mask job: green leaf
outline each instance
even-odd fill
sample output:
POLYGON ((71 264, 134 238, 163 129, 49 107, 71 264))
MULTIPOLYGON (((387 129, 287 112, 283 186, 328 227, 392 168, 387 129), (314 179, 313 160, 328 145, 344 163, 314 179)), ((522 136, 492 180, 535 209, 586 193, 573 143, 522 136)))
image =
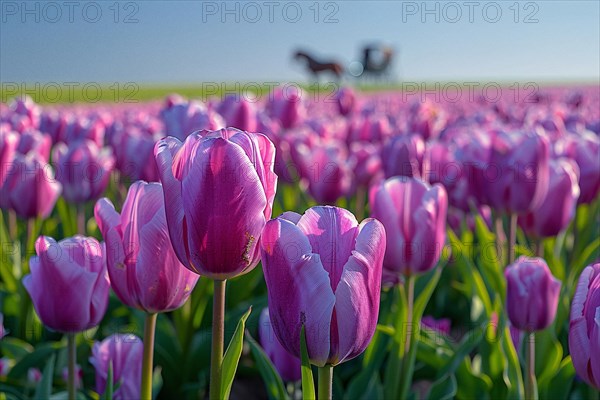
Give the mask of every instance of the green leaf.
POLYGON ((479 344, 482 340, 484 335, 484 329, 487 324, 472 330, 464 336, 459 347, 455 351, 452 357, 437 374, 438 379, 441 380, 449 375, 453 375, 462 362, 479 344))
POLYGON ((4 355, 6 355, 15 360, 20 360, 21 358, 34 351, 34 348, 28 343, 20 339, 12 337, 4 337, 0 342, 0 349, 4 355))
POLYGON ((109 362, 108 372, 107 375, 105 391, 102 397, 100 398, 103 400, 111 400, 113 399, 114 387, 113 383, 114 381, 114 377, 113 364, 111 359, 109 362))
POLYGON ((38 399, 45 400, 51 397, 52 391, 52 387, 54 371, 54 367, 56 355, 52 353, 52 355, 45 365, 41 381, 37 386, 34 397, 34 399, 38 399))
POLYGON ((563 350, 561 345, 554 335, 553 330, 548 329, 535 333, 535 339, 536 365, 535 365, 538 387, 540 389, 546 386, 554 376, 559 369, 562 360, 563 350))
POLYGON ((454 374, 450 374, 434 382, 429 392, 428 399, 437 400, 444 400, 453 399, 456 394, 457 390, 457 383, 454 374))
POLYGON ((312 372, 311 366, 308 355, 305 333, 305 329, 304 324, 301 329, 301 341, 300 345, 301 351, 301 363, 302 385, 302 394, 304 400, 312 400, 316 398, 315 391, 314 380, 312 372))
POLYGON ((33 367, 38 367, 42 365, 46 359, 58 350, 65 348, 65 342, 48 342, 50 343, 45 343, 39 346, 31 353, 25 356, 12 368, 8 375, 9 379, 19 379, 26 376, 28 370, 33 367))
POLYGON ((251 306, 246 313, 240 318, 233 336, 228 346, 224 356, 222 368, 221 398, 228 399, 230 394, 231 389, 243 347, 243 339, 245 328, 245 323, 252 310, 251 306))
POLYGON ((260 374, 265 384, 268 395, 270 399, 288 399, 288 395, 286 391, 282 380, 280 376, 269 358, 257 342, 252 337, 247 331, 246 333, 246 337, 260 374))
POLYGON ((547 387, 540 390, 540 398, 546 398, 567 399, 569 395, 575 375, 575 370, 570 356, 566 356, 562 361, 556 373, 548 383, 547 387))

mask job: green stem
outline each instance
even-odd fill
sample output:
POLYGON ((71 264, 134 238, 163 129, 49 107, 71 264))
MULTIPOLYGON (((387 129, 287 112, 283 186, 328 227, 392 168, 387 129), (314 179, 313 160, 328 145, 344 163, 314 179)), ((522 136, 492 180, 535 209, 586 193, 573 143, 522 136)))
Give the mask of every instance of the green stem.
POLYGON ((325 365, 325 366, 318 368, 318 400, 332 400, 332 393, 333 371, 333 366, 329 365, 325 365))
POLYGON ((366 188, 361 185, 357 188, 356 197, 356 211, 355 215, 358 221, 361 221, 364 217, 365 212, 366 196, 366 188))
POLYGON ((544 251, 543 238, 538 238, 536 244, 536 255, 541 258, 544 258, 544 251))
POLYGON ((537 400, 538 396, 537 385, 535 373, 535 333, 528 333, 528 342, 526 348, 526 368, 525 391, 525 400, 537 400))
POLYGON ((412 346, 414 345, 413 329, 417 329, 413 324, 414 292, 415 280, 415 276, 411 275, 406 277, 405 284, 406 302, 407 303, 405 345, 402 363, 402 370, 400 382, 399 399, 407 399, 412 380, 414 359, 412 346))
POLYGON ((505 233, 503 227, 502 215, 499 213, 495 216, 494 227, 496 238, 496 242, 498 249, 498 254, 500 265, 504 265, 505 255, 503 254, 505 250, 506 246, 506 238, 505 233))
POLYGON ((82 235, 86 235, 85 218, 85 214, 84 205, 80 203, 76 205, 77 215, 77 226, 78 234, 82 235))
POLYGON ((222 363, 223 359, 224 343, 224 330, 225 298, 226 280, 214 280, 213 305, 212 345, 211 356, 211 362, 209 396, 210 400, 219 400, 221 396, 222 363))
POLYGON ((76 386, 76 344, 75 333, 67 333, 68 359, 68 400, 75 400, 77 391, 76 386))
POLYGON ((10 209, 8 211, 8 224, 9 234, 11 241, 15 242, 18 238, 17 235, 18 235, 17 230, 17 218, 16 213, 14 210, 10 209))
POLYGON ((141 396, 141 400, 152 400, 152 384, 153 362, 154 343, 157 314, 152 314, 148 313, 146 316, 144 328, 143 352, 142 371, 141 396))
POLYGON ((514 262, 515 258, 516 233, 517 229, 517 221, 518 215, 512 212, 509 216, 509 229, 508 252, 508 264, 512 264, 514 262))

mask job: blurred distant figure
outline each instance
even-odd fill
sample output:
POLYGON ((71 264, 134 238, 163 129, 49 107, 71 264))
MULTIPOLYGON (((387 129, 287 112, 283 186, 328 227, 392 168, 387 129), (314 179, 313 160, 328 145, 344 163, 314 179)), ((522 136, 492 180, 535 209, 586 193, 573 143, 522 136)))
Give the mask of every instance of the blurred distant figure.
POLYGON ((344 72, 344 67, 340 63, 333 61, 322 62, 317 60, 306 52, 302 51, 297 51, 294 55, 294 59, 298 61, 304 60, 305 64, 307 68, 311 73, 314 79, 318 81, 319 74, 326 72, 330 72, 334 76, 336 80, 339 80, 342 76, 344 72))
POLYGON ((374 45, 367 45, 362 50, 362 62, 363 70, 359 77, 385 78, 390 79, 391 77, 391 67, 394 57, 394 51, 390 46, 374 45))

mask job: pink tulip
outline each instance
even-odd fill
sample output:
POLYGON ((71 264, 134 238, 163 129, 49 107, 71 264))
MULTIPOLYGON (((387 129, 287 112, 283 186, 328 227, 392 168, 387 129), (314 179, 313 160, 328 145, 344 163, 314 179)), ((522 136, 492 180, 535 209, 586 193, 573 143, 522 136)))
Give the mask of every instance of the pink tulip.
POLYGON ((31 153, 37 154, 43 160, 47 162, 49 159, 52 142, 51 137, 38 131, 30 130, 19 134, 19 143, 17 147, 17 152, 24 155, 31 153))
POLYGON ((579 178, 580 195, 578 200, 578 204, 587 204, 593 202, 597 197, 600 190, 600 138, 596 135, 588 131, 578 135, 572 134, 567 135, 558 141, 555 147, 555 153, 560 156, 571 158, 577 163, 580 171, 579 178))
POLYGON ((374 333, 378 317, 383 255, 385 251, 385 230, 379 221, 367 218, 360 225, 349 211, 341 208, 326 206, 318 206, 307 210, 303 216, 292 212, 287 212, 266 224, 261 245, 263 267, 268 290, 269 311, 274 330, 281 344, 291 353, 299 358, 301 326, 305 326, 308 354, 312 363, 318 366, 335 365, 351 359, 362 353, 370 341, 374 333))
POLYGON ((434 267, 438 262, 445 242, 448 201, 445 189, 437 183, 431 187, 426 183, 415 178, 401 177, 394 177, 382 182, 371 189, 369 197, 371 216, 380 220, 385 227, 387 235, 387 249, 384 261, 384 268, 390 271, 407 276, 426 272, 434 267))
POLYGON ((37 256, 32 257, 29 262, 32 273, 24 277, 23 284, 31 297, 36 311, 42 322, 51 329, 62 332, 80 332, 98 325, 103 317, 107 307, 110 284, 106 268, 106 262, 103 246, 96 239, 77 235, 57 242, 52 238, 44 236, 39 237, 35 244, 37 256))
POLYGON ((423 172, 428 169, 424 164, 425 144, 422 138, 417 135, 397 135, 390 139, 384 146, 382 150, 382 163, 386 178, 390 178, 396 176, 405 176, 410 177, 423 178, 423 172))
POLYGON ((495 170, 490 172, 485 183, 487 202, 493 208, 519 214, 534 210, 542 203, 548 191, 549 177, 549 143, 547 137, 537 134, 527 134, 515 133, 511 134, 499 133, 494 136, 489 168, 495 170))
POLYGON ((165 125, 166 135, 175 137, 181 140, 185 140, 188 135, 195 131, 204 129, 211 130, 224 128, 225 124, 221 116, 206 107, 203 103, 196 101, 187 101, 184 99, 169 99, 166 106, 160 113, 161 117, 165 125))
POLYGON ((8 129, 4 128, 0 125, 0 187, 2 187, 9 170, 15 154, 16 149, 19 139, 17 134, 8 129))
POLYGON ((23 155, 17 154, 10 165, 0 191, 0 207, 4 209, 13 209, 19 217, 26 219, 39 217, 46 218, 50 215, 59 196, 62 188, 60 183, 55 180, 53 171, 51 166, 34 154, 23 155))
POLYGON ((255 267, 260 257, 258 244, 263 227, 270 217, 276 188, 277 178, 273 171, 274 163, 274 144, 265 136, 258 133, 250 133, 231 128, 218 131, 203 131, 192 133, 183 144, 175 138, 168 137, 158 142, 155 148, 155 156, 164 190, 165 204, 170 237, 176 254, 184 266, 197 273, 213 279, 226 279, 249 271, 255 267))
POLYGON ((540 258, 530 258, 522 256, 505 269, 507 284, 506 304, 508 316, 513 326, 523 331, 532 332, 542 330, 548 327, 554 320, 556 313, 561 286, 561 282, 553 276, 545 261, 540 258))
POLYGON ((526 214, 519 217, 519 224, 527 233, 536 237, 546 237, 558 235, 562 230, 567 228, 574 216, 579 194, 578 178, 579 170, 576 163, 571 160, 563 159, 550 161, 550 176, 548 193, 540 206, 536 209, 526 214))
POLYGON ((258 118, 256 105, 242 96, 236 95, 232 95, 224 98, 217 108, 218 113, 224 118, 226 126, 230 126, 242 130, 253 132, 258 132, 258 118))
POLYGON ((306 116, 306 111, 305 100, 306 94, 299 87, 287 84, 282 87, 276 87, 270 94, 266 106, 266 110, 269 116, 279 122, 284 129, 290 129, 300 124, 306 116))
POLYGON ((115 334, 108 337, 101 342, 95 343, 92 349, 92 355, 89 362, 94 366, 96 374, 96 389, 99 394, 103 394, 105 390, 108 377, 109 366, 112 362, 113 378, 113 387, 117 388, 113 394, 113 400, 122 400, 139 399, 141 394, 142 361, 143 351, 143 345, 141 340, 134 335, 115 334))
POLYGON ((127 305, 151 313, 164 312, 179 308, 186 302, 199 277, 181 265, 170 242, 165 212, 162 185, 158 183, 149 183, 138 181, 131 186, 124 203, 121 215, 117 213, 111 201, 104 197, 96 203, 94 212, 97 223, 106 243, 108 271, 113 289, 121 301, 127 305))
POLYGON ((300 364, 300 360, 289 352, 282 346, 274 332, 267 307, 261 312, 259 324, 259 334, 260 344, 284 381, 297 381, 301 379, 300 364))
POLYGON ((596 263, 585 268, 581 273, 571 306, 569 334, 569 349, 576 372, 587 383, 600 391, 600 273, 600 263, 596 263))
POLYGON ((356 95, 353 90, 349 87, 343 87, 338 90, 335 95, 335 99, 339 114, 346 116, 347 115, 351 114, 356 107, 357 100, 356 99, 356 95))
POLYGON ((62 185, 64 199, 71 203, 84 203, 88 201, 97 199, 105 190, 109 182, 110 174, 114 166, 114 159, 109 148, 99 148, 92 140, 86 140, 73 143, 68 146, 64 143, 60 143, 55 146, 53 153, 53 158, 57 167, 56 177, 62 185))
POLYGON ((446 335, 450 335, 451 331, 451 323, 450 319, 445 318, 437 319, 431 316, 423 316, 421 320, 421 324, 422 326, 430 329, 442 334, 446 335))

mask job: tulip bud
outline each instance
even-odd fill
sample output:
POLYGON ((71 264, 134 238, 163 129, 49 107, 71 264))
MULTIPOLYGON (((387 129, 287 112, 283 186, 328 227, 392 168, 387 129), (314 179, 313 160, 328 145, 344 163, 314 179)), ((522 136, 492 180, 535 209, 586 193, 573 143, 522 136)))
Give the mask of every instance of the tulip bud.
POLYGON ((374 333, 378 317, 383 256, 385 252, 385 230, 379 221, 368 218, 359 225, 354 216, 345 209, 327 206, 317 206, 306 211, 304 215, 288 212, 268 222, 265 227, 261 244, 263 266, 268 292, 269 311, 274 330, 281 344, 296 357, 300 357, 300 332, 304 324, 309 360, 317 366, 336 365, 359 355, 365 350, 374 333))
POLYGON ((506 305, 509 319, 513 326, 521 330, 529 332, 539 331, 548 327, 554 320, 556 313, 561 286, 561 282, 554 277, 543 259, 522 256, 506 268, 505 273, 507 284, 506 305))
POLYGON ((397 135, 388 141, 384 146, 382 150, 382 162, 386 178, 390 178, 396 176, 403 176, 420 178, 424 178, 423 173, 428 168, 424 166, 425 144, 422 138, 417 135, 397 135))
POLYGON ((581 273, 571 306, 569 333, 569 349, 576 372, 587 383, 600 391, 600 267, 600 263, 596 263, 585 268, 581 273))
POLYGON ((163 192, 161 183, 149 183, 138 181, 130 187, 120 215, 116 211, 111 201, 106 198, 99 199, 94 210, 95 217, 106 244, 107 267, 113 289, 121 301, 127 305, 151 313, 165 312, 181 307, 189 297, 198 279, 198 275, 187 269, 179 262, 170 241, 165 213, 163 192))
POLYGON ((62 332, 80 332, 91 328, 99 324, 105 313, 108 303, 109 283, 103 246, 96 239, 78 235, 58 242, 49 237, 42 236, 37 239, 35 246, 37 256, 32 257, 29 262, 31 270, 30 274, 24 277, 23 284, 31 297, 36 311, 41 320, 48 328, 62 332))
POLYGON ((105 390, 108 377, 109 367, 112 363, 113 379, 113 387, 118 387, 113 394, 113 400, 120 400, 139 399, 141 394, 142 361, 143 353, 143 345, 141 340, 134 335, 115 334, 108 337, 101 342, 95 343, 92 349, 92 355, 89 361, 94 366, 96 374, 96 390, 99 394, 103 394, 105 390))

